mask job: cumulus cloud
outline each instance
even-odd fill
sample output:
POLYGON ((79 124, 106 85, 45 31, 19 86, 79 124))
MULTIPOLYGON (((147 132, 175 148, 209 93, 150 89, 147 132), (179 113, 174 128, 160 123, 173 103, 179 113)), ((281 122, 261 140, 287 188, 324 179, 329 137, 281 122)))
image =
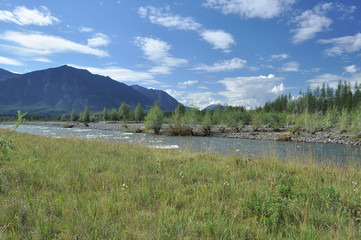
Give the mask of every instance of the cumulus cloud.
POLYGON ((227 102, 233 105, 242 105, 248 107, 254 107, 263 105, 264 103, 273 98, 278 94, 282 93, 286 89, 282 82, 283 78, 277 77, 272 74, 267 75, 269 76, 262 76, 264 75, 246 77, 226 78, 218 82, 225 86, 226 90, 218 93, 227 98, 227 102))
POLYGON ((276 55, 271 55, 271 60, 284 60, 290 57, 289 56, 288 54, 278 54, 276 55))
POLYGON ((16 60, 4 57, 1 57, 0 55, 0 64, 8 65, 17 66, 21 66, 24 65, 20 62, 16 60))
POLYGON ((90 67, 79 66, 75 65, 70 65, 76 68, 83 69, 85 69, 94 74, 96 74, 104 76, 108 76, 111 78, 120 82, 141 82, 144 84, 154 84, 159 83, 158 81, 154 80, 154 78, 152 74, 145 72, 139 72, 128 69, 121 68, 117 67, 108 67, 104 68, 90 67))
POLYGON ((14 53, 20 55, 47 55, 56 53, 73 52, 98 56, 99 57, 104 57, 109 56, 108 53, 102 50, 70 41, 61 37, 56 36, 48 35, 38 32, 32 32, 28 33, 11 31, 8 31, 0 35, 0 39, 10 42, 15 45, 3 45, 2 47, 12 51, 14 53))
POLYGON ((144 54, 145 58, 155 63, 157 66, 150 70, 155 73, 162 73, 169 74, 171 71, 171 67, 177 67, 182 65, 188 63, 188 61, 184 59, 172 57, 169 52, 172 47, 167 42, 152 38, 146 37, 135 37, 135 44, 140 47, 144 54))
POLYGON ((150 6, 146 6, 148 7, 142 7, 138 8, 138 14, 143 18, 147 18, 151 23, 161 25, 165 27, 167 27, 182 30, 197 30, 201 28, 201 24, 197 23, 193 18, 189 17, 183 17, 173 14, 168 7, 164 9, 162 8, 157 8, 150 6))
POLYGON ((246 60, 243 60, 239 58, 234 58, 230 60, 225 60, 219 61, 213 64, 214 65, 209 65, 201 64, 194 68, 193 69, 193 70, 197 70, 209 72, 229 71, 232 70, 244 68, 244 67, 247 62, 246 60))
POLYGON ((108 36, 104 34, 100 33, 98 33, 94 35, 93 38, 89 39, 88 40, 88 46, 91 47, 95 47, 106 46, 108 45, 110 41, 108 36))
POLYGON ((360 51, 361 47, 361 33, 358 33, 353 36, 345 36, 343 37, 324 40, 319 40, 318 43, 323 44, 329 44, 333 45, 333 47, 325 51, 325 54, 329 56, 336 56, 341 55, 345 53, 351 53, 360 51))
POLYGON ((225 52, 230 52, 230 49, 229 49, 231 46, 236 44, 236 43, 232 35, 222 30, 204 30, 204 31, 200 33, 202 39, 208 42, 212 45, 213 45, 213 49, 220 49, 224 51, 225 52))
POLYGON ((349 82, 353 87, 356 82, 359 83, 361 82, 361 73, 358 73, 354 72, 353 74, 352 72, 350 77, 346 77, 333 74, 323 74, 315 77, 315 78, 306 81, 309 83, 309 84, 311 88, 321 87, 323 83, 324 84, 328 85, 327 84, 331 87, 335 89, 336 89, 338 84, 340 81, 343 82, 345 81, 349 82))
POLYGON ((257 18, 268 19, 276 17, 280 15, 284 12, 291 8, 291 7, 297 0, 206 0, 204 6, 215 9, 221 10, 223 14, 237 14, 245 18, 257 18))
POLYGON ((354 73, 358 71, 358 67, 355 65, 351 65, 350 66, 346 66, 345 65, 344 70, 349 73, 354 73))
POLYGON ((196 107, 200 109, 203 109, 208 106, 213 104, 217 104, 221 102, 217 100, 214 97, 215 94, 211 92, 192 92, 178 91, 169 89, 165 91, 170 95, 175 98, 180 102, 185 105, 188 106, 196 107))
POLYGON ((35 9, 29 9, 23 6, 17 6, 12 12, 10 11, 3 11, 5 10, 0 11, 0 21, 9 22, 15 23, 15 24, 23 26, 28 25, 33 25, 44 26, 51 25, 54 23, 60 22, 61 21, 57 18, 51 15, 50 11, 45 7, 43 6, 38 9, 34 8, 35 9))
POLYGON ((186 88, 187 86, 191 86, 198 83, 198 80, 188 80, 190 81, 186 81, 178 83, 178 86, 181 88, 186 88))
POLYGON ((230 52, 230 47, 236 43, 232 35, 221 30, 208 30, 203 27, 200 23, 196 22, 193 18, 189 17, 183 17, 176 15, 171 12, 169 7, 165 8, 157 8, 150 6, 138 8, 138 14, 143 18, 148 19, 151 23, 156 24, 173 29, 184 30, 191 30, 195 31, 206 41, 213 45, 213 49, 220 49, 227 53, 230 52))
POLYGON ((330 3, 326 3, 322 4, 319 4, 311 10, 304 11, 301 15, 296 17, 293 21, 297 26, 297 28, 290 31, 296 33, 293 37, 293 43, 299 43, 311 39, 315 37, 316 33, 327 31, 332 23, 332 19, 328 18, 326 15, 327 12, 332 9, 333 5, 330 3))
POLYGON ((298 72, 299 70, 299 63, 292 61, 294 62, 289 62, 284 64, 282 68, 280 68, 280 71, 289 72, 298 72))

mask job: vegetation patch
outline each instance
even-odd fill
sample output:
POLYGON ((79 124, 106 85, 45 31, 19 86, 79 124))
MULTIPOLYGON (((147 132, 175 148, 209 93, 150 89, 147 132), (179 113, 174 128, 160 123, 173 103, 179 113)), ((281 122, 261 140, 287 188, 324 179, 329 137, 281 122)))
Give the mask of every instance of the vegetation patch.
MULTIPOLYGON (((220 157, 203 153, 198 154, 171 150, 150 149, 145 147, 110 142, 90 141, 75 139, 57 139, 16 133, 11 137, 16 150, 7 152, 8 161, 4 161, 0 168, 0 238, 13 239, 211 239, 361 239, 361 196, 359 188, 361 173, 357 166, 339 168, 317 165, 280 161, 271 157, 263 159, 232 157, 220 157)), ((6 134, 7 130, 0 130, 1 137, 6 134)))

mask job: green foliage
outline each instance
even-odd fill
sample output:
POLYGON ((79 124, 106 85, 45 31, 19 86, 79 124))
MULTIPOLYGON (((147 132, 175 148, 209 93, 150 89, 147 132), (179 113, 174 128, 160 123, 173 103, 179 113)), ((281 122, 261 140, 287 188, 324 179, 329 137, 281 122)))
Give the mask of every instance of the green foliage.
POLYGON ((130 119, 130 110, 128 106, 124 101, 121 106, 119 108, 119 117, 121 121, 126 122, 130 119))
MULTIPOLYGON (((75 139, 55 139, 25 134, 16 134, 13 139, 17 149, 11 153, 11 162, 4 161, 3 166, 0 170, 0 237, 6 239, 187 239, 360 239, 361 195, 357 181, 361 178, 361 173, 357 167, 341 167, 343 168, 279 161, 267 156, 265 160, 236 157, 223 157, 202 153, 151 149, 137 145, 121 144, 114 142, 90 141, 75 139)), ((0 129, 0 134, 7 132, 0 129)))
POLYGON ((158 104, 156 102, 153 107, 150 110, 146 117, 146 121, 145 126, 147 129, 153 129, 156 134, 159 134, 162 126, 164 117, 162 112, 158 104))
POLYGON ((90 122, 90 112, 88 108, 89 107, 85 107, 85 108, 80 118, 80 121, 85 122, 90 122))
POLYGON ((104 107, 103 112, 103 121, 107 121, 110 120, 110 115, 106 107, 104 107))
POLYGON ((15 132, 17 128, 18 128, 20 124, 27 123, 27 120, 23 117, 25 117, 26 113, 21 113, 21 111, 18 111, 17 114, 17 120, 15 124, 14 125, 14 129, 3 136, 1 136, 0 141, 0 150, 1 154, 0 159, 0 163, 1 165, 1 160, 8 160, 10 151, 12 151, 15 147, 12 140, 11 141, 11 137, 15 132))
POLYGON ((114 108, 113 108, 110 113, 110 120, 112 121, 116 121, 120 119, 119 115, 116 109, 114 108))
POLYGON ((63 121, 67 121, 68 119, 67 115, 66 114, 62 114, 61 117, 61 119, 59 120, 63 121))
POLYGON ((144 120, 145 114, 145 113, 140 103, 139 102, 135 109, 134 116, 135 121, 140 122, 144 120))
POLYGON ((70 116, 70 120, 73 121, 78 121, 79 120, 79 116, 76 111, 77 110, 73 109, 70 116))
POLYGON ((212 119, 211 110, 208 109, 205 114, 204 119, 203 117, 202 128, 203 132, 205 135, 209 135, 211 132, 212 123, 212 119))

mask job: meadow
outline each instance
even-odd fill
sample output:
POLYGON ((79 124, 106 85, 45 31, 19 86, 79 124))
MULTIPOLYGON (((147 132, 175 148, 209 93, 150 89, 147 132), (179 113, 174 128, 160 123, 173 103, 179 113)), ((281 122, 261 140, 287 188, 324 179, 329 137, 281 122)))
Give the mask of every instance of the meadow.
MULTIPOLYGON (((312 164, 312 159, 296 162, 291 159, 282 162, 273 154, 265 153, 264 159, 244 158, 238 156, 222 157, 213 154, 184 152, 172 150, 152 149, 136 145, 121 144, 113 142, 90 141, 78 139, 55 139, 25 134, 15 133, 12 138, 15 148, 9 152, 7 161, 2 158, 0 168, 0 239, 361 239, 361 193, 359 187, 361 183, 361 174, 357 163, 342 167, 312 164)), ((7 130, 0 130, 0 134, 4 135, 7 130)))

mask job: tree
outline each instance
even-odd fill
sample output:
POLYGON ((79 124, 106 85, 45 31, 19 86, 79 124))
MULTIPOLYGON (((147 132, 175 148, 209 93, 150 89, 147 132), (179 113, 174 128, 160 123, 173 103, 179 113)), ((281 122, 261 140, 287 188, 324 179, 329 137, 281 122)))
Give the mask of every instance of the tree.
POLYGON ((119 115, 116 109, 114 107, 111 111, 110 115, 110 119, 113 121, 115 121, 119 120, 119 115))
POLYGON ((67 115, 66 114, 62 114, 61 117, 61 121, 67 121, 67 115))
POLYGON ((137 105, 134 113, 134 117, 137 122, 143 121, 145 116, 145 113, 140 103, 137 104, 139 105, 137 105))
POLYGON ((79 120, 79 116, 74 108, 71 113, 70 118, 71 121, 75 121, 79 120))
POLYGON ((83 113, 81 117, 81 121, 84 122, 90 122, 90 113, 88 107, 86 106, 83 113))
POLYGON ((164 119, 163 113, 157 103, 155 103, 153 107, 150 110, 147 116, 146 117, 146 122, 145 127, 148 129, 153 129, 156 134, 159 134, 160 132, 161 127, 163 123, 163 119, 164 119))
POLYGON ((121 106, 119 108, 119 116, 120 120, 125 122, 129 120, 130 115, 130 111, 128 106, 124 101, 121 106))
POLYGON ((208 109, 205 114, 205 115, 203 119, 202 125, 203 131, 205 135, 209 135, 211 132, 212 120, 211 111, 212 110, 208 109))
POLYGON ((108 111, 106 107, 104 107, 103 112, 103 120, 106 121, 110 120, 110 116, 108 111))

